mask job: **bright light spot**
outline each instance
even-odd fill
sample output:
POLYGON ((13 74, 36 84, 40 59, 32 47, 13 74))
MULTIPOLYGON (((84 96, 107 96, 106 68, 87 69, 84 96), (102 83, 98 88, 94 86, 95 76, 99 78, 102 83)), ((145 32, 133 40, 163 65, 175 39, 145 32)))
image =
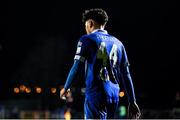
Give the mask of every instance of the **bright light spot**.
POLYGON ((51 93, 56 93, 56 88, 51 88, 51 93))
POLYGON ((125 116, 126 114, 126 107, 124 106, 120 106, 119 109, 119 115, 121 116, 125 116))
POLYGON ((23 92, 25 91, 26 87, 25 85, 20 85, 20 91, 23 92))
POLYGON ((26 93, 31 93, 31 89, 27 87, 25 90, 26 93))
POLYGON ((86 88, 85 90, 85 88, 81 88, 81 93, 85 93, 86 88))
POLYGON ((125 94, 122 90, 119 94, 120 97, 124 97, 125 94))
POLYGON ((36 87, 36 91, 37 93, 41 93, 42 92, 42 88, 38 87, 36 87))
POLYGON ((71 120, 71 115, 70 110, 69 110, 65 112, 64 116, 65 120, 71 120))
POLYGON ((15 87, 14 89, 14 93, 19 93, 20 92, 19 88, 15 87))

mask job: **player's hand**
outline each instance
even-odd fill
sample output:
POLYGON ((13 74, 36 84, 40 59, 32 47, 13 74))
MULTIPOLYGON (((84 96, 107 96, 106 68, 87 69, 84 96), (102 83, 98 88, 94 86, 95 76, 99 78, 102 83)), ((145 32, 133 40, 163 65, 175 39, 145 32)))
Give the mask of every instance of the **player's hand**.
POLYGON ((66 96, 69 91, 70 93, 70 89, 69 89, 66 91, 63 87, 60 92, 60 99, 65 100, 66 100, 66 96))
POLYGON ((133 119, 139 119, 141 115, 140 109, 139 108, 137 104, 135 103, 137 102, 131 102, 133 103, 129 103, 128 110, 128 118, 133 119))
POLYGON ((60 99, 66 100, 66 91, 63 87, 60 91, 60 99))

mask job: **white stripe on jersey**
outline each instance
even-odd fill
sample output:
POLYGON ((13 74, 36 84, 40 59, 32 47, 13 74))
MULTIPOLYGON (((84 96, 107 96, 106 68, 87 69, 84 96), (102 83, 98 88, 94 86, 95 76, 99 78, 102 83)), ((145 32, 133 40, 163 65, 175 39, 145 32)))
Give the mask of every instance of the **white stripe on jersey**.
POLYGON ((75 55, 74 59, 76 60, 80 60, 82 62, 86 61, 85 60, 85 58, 79 55, 75 55))

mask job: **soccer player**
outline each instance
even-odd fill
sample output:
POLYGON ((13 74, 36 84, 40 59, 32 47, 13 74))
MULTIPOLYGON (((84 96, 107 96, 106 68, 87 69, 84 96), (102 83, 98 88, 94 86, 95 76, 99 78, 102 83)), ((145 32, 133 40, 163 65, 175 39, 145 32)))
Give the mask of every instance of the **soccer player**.
POLYGON ((85 25, 85 29, 88 35, 83 35, 79 40, 75 57, 74 58, 74 63, 70 71, 63 89, 61 89, 60 94, 60 98, 66 97, 68 90, 71 86, 74 79, 77 79, 77 75, 81 73, 81 69, 85 66, 85 77, 86 89, 84 107, 85 119, 109 119, 114 118, 116 110, 118 106, 119 98, 120 86, 122 80, 124 80, 125 85, 128 96, 129 106, 129 118, 139 118, 140 114, 140 111, 136 101, 133 84, 130 74, 129 69, 129 64, 126 52, 124 47, 122 43, 115 37, 111 35, 105 30, 104 31, 105 26, 108 21, 108 16, 106 12, 101 9, 98 8, 94 9, 86 10, 83 14, 83 22, 85 25))

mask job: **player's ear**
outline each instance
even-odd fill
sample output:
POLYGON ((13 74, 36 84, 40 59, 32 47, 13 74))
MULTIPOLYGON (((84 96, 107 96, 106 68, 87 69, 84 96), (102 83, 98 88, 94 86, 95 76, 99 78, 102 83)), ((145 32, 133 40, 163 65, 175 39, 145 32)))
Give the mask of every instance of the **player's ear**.
POLYGON ((92 20, 88 21, 90 22, 90 27, 91 29, 94 25, 94 21, 92 20))

